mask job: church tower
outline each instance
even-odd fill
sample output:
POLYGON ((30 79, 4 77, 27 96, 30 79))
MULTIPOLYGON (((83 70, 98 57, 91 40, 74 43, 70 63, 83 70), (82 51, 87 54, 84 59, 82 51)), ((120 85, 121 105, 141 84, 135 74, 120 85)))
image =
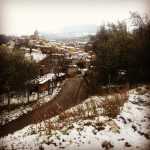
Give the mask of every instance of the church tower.
POLYGON ((39 37, 38 32, 36 29, 34 32, 34 38, 38 38, 39 37))

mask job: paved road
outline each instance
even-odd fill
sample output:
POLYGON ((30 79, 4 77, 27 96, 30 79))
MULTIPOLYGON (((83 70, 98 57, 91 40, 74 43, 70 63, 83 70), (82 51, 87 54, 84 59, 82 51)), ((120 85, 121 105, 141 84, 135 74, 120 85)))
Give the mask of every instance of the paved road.
POLYGON ((88 97, 88 93, 86 89, 84 82, 83 84, 83 79, 82 79, 78 77, 67 79, 61 90, 59 94, 52 100, 46 104, 40 107, 26 115, 22 116, 17 119, 10 122, 2 126, 0 126, 0 137, 4 136, 10 133, 12 133, 30 124, 33 124, 41 121, 47 118, 49 118, 56 115, 65 110, 75 105, 84 100, 88 97))

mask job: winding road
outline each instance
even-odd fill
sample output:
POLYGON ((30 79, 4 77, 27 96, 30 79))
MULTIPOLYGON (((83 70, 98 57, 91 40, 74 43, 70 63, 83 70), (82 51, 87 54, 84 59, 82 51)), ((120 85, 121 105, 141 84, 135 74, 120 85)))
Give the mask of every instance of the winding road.
POLYGON ((4 136, 10 133, 12 133, 23 128, 24 127, 31 124, 34 124, 43 120, 57 115, 61 112, 79 103, 84 100, 88 97, 88 92, 85 86, 83 79, 80 77, 74 77, 76 78, 71 78, 66 80, 59 93, 56 97, 44 105, 39 107, 33 111, 10 122, 4 125, 0 126, 0 137, 4 136))

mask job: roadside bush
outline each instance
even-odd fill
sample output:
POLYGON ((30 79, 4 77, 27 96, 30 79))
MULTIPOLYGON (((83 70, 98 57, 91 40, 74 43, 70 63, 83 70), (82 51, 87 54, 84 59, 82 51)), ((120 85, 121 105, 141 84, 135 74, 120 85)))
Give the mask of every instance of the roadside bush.
POLYGON ((126 93, 122 94, 115 94, 109 97, 107 95, 105 98, 102 102, 103 114, 104 115, 109 116, 107 117, 115 118, 121 111, 125 102, 128 100, 128 94, 126 93))

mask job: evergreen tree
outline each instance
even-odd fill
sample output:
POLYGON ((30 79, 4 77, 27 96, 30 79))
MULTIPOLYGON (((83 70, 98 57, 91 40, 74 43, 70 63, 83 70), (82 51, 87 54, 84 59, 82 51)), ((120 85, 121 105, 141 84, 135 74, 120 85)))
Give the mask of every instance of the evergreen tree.
POLYGON ((136 83, 143 82, 149 82, 150 80, 149 75, 150 77, 150 21, 148 17, 143 18, 138 15, 138 13, 131 13, 132 24, 134 25, 134 28, 132 32, 127 31, 127 26, 125 22, 119 22, 116 24, 109 24, 100 26, 100 28, 95 36, 92 36, 89 43, 93 44, 92 45, 91 48, 94 52, 96 56, 96 58, 94 62, 93 67, 90 68, 88 75, 89 80, 90 80, 92 85, 96 86, 101 85, 106 85, 112 83, 114 84, 123 82, 123 78, 125 82, 136 83), (122 70, 126 73, 122 79, 120 77, 118 73, 122 70))

